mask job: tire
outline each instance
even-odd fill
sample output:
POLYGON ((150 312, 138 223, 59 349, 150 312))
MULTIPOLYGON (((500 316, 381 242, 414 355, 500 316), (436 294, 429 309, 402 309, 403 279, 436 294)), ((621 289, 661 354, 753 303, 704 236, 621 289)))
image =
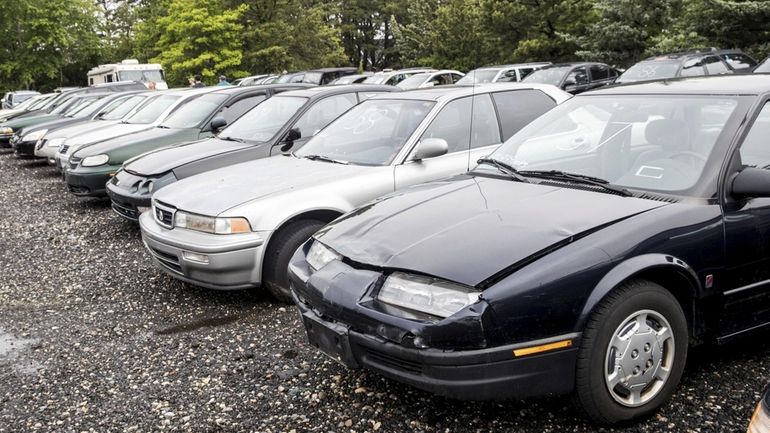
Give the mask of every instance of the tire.
POLYGON ((689 338, 687 319, 677 299, 660 285, 644 280, 634 280, 626 283, 609 293, 594 310, 585 326, 577 359, 575 391, 575 401, 590 419, 602 425, 615 425, 650 415, 669 400, 679 383, 686 361, 689 338), (664 369, 656 365, 668 366, 668 372, 664 369))
POLYGON ((270 241, 265 257, 262 279, 265 287, 274 298, 283 303, 289 304, 293 303, 291 292, 289 287, 288 266, 291 258, 299 247, 305 242, 317 231, 327 223, 319 220, 299 220, 290 223, 279 230, 270 241))

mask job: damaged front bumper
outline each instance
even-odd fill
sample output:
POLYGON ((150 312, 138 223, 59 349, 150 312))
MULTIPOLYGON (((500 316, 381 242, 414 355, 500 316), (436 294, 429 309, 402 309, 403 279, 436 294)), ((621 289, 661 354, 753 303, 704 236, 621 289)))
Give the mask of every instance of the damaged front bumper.
POLYGON ((310 343, 332 358, 350 368, 367 368, 393 379, 439 395, 462 400, 492 400, 568 394, 573 389, 577 347, 573 345, 564 349, 526 356, 517 356, 514 351, 564 340, 577 341, 579 334, 558 336, 544 340, 489 346, 488 341, 499 338, 487 336, 485 329, 492 328, 484 301, 449 318, 438 321, 401 317, 394 311, 388 311, 374 299, 373 291, 382 279, 380 272, 354 268, 341 261, 333 261, 317 272, 312 272, 304 259, 308 248, 307 244, 293 256, 289 269, 290 281, 295 302, 301 315, 310 343))

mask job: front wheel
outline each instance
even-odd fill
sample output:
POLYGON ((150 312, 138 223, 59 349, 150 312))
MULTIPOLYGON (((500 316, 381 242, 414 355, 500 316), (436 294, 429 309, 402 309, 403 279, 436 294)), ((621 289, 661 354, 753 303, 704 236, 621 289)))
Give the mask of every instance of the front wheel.
POLYGON ((266 252, 263 269, 263 283, 272 296, 281 302, 289 304, 293 302, 289 286, 288 269, 289 262, 297 249, 325 224, 322 220, 299 220, 288 224, 275 233, 266 252))
POLYGON ((578 356, 576 376, 576 398, 578 403, 591 419, 601 424, 612 425, 649 415, 670 399, 680 380, 686 360, 689 336, 686 317, 676 298, 661 286, 648 281, 631 281, 611 292, 597 307, 586 324, 578 356))

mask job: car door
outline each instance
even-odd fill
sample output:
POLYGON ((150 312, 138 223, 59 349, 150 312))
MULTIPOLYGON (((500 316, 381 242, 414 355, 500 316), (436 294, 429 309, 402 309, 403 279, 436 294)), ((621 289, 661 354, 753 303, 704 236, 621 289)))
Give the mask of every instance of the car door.
MULTIPOLYGON (((770 198, 755 198, 726 205, 724 211, 725 239, 727 263, 723 286, 725 286, 723 309, 720 330, 723 337, 770 322, 770 198)), ((766 103, 749 129, 736 156, 740 159, 741 166, 770 169, 770 143, 767 139, 770 134, 770 103, 766 103)))

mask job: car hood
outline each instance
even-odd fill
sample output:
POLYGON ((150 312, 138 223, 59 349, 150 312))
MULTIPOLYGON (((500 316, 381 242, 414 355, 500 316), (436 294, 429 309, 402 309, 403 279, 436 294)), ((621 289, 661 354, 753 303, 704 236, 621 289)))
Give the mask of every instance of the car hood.
POLYGON ((520 183, 508 180, 463 175, 450 180, 423 184, 369 204, 342 217, 316 235, 320 241, 347 257, 359 263, 386 268, 414 271, 472 286, 478 285, 488 278, 513 265, 521 263, 537 253, 541 253, 607 225, 666 204, 662 202, 554 186, 520 183))
POLYGON ((45 122, 60 118, 59 114, 44 114, 40 115, 32 116, 28 117, 24 116, 17 117, 7 121, 4 126, 10 127, 16 130, 30 125, 34 125, 45 122))
POLYGON ((216 155, 244 148, 251 145, 230 141, 222 140, 215 138, 210 138, 167 147, 149 152, 125 165, 124 169, 128 172, 140 176, 154 176, 163 174, 188 163, 216 155))
POLYGON ((137 124, 117 123, 105 128, 100 128, 97 130, 84 133, 72 137, 67 140, 67 144, 71 146, 79 146, 86 145, 110 139, 121 136, 135 133, 153 128, 154 126, 147 124, 137 124))
POLYGON ((66 126, 46 134, 46 138, 50 139, 55 138, 65 138, 75 137, 80 134, 91 132, 111 126, 119 123, 119 120, 112 120, 108 121, 104 120, 89 120, 84 122, 66 126))
MULTIPOLYGON (((40 130, 47 130, 50 132, 75 124, 78 124, 89 121, 88 119, 81 118, 61 117, 63 118, 58 118, 41 123, 37 123, 31 126, 23 128, 23 132, 26 134, 40 130)), ((50 133, 45 135, 50 136, 50 133)))
POLYGON ((325 183, 342 180, 354 182, 353 177, 367 174, 378 167, 370 167, 351 165, 344 165, 285 156, 275 156, 234 165, 206 172, 177 181, 153 194, 152 198, 186 211, 206 215, 215 216, 240 205, 292 190, 299 190, 305 188, 316 188, 325 183))
MULTIPOLYGON (((141 143, 153 142, 170 139, 172 137, 184 134, 190 130, 184 129, 172 129, 153 127, 155 128, 139 131, 134 133, 121 135, 103 140, 87 146, 77 151, 78 156, 96 155, 108 153, 125 147, 137 145, 141 143)), ((114 125, 111 129, 118 125, 114 125)))

